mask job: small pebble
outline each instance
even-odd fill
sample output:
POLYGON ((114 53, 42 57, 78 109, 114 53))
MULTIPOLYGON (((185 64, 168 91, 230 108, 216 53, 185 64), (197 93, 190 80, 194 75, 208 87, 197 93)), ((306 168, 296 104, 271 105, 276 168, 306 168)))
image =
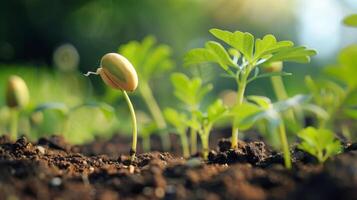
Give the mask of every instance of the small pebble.
POLYGON ((50 182, 51 185, 57 187, 61 185, 62 183, 62 182, 61 178, 57 177, 53 178, 52 179, 50 182))
POLYGON ((82 163, 85 165, 87 165, 88 164, 86 160, 85 159, 82 163))
POLYGON ((165 194, 165 190, 163 188, 159 187, 155 189, 155 196, 159 198, 163 198, 165 194))
POLYGON ((89 167, 89 171, 92 172, 94 171, 94 167, 90 166, 92 167, 89 167))
POLYGON ((39 153, 44 154, 45 154, 46 151, 44 147, 40 146, 38 146, 36 147, 39 153))
POLYGON ((197 167, 202 165, 202 160, 199 158, 193 158, 189 159, 186 163, 187 166, 193 168, 193 167, 197 167))
POLYGON ((129 167, 129 171, 132 175, 134 173, 135 169, 136 168, 132 165, 130 165, 129 167))

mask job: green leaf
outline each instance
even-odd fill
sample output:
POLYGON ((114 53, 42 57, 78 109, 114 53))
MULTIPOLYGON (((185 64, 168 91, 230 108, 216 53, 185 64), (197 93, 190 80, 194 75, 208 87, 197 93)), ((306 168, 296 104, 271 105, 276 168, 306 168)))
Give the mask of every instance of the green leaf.
POLYGON ((251 59, 253 54, 254 41, 254 37, 252 34, 245 32, 245 33, 238 31, 237 31, 233 33, 231 32, 218 29, 210 29, 210 33, 216 37, 217 38, 223 41, 234 48, 241 52, 246 58, 247 59, 251 59))
POLYGON ((48 103, 44 103, 39 105, 35 108, 33 112, 42 112, 48 110, 53 110, 57 111, 62 114, 61 115, 65 116, 69 113, 69 109, 68 106, 63 103, 55 102, 52 102, 48 103))
POLYGON ((357 27, 357 14, 353 14, 351 15, 350 15, 344 18, 343 23, 348 26, 357 27))
POLYGON ((157 44, 156 38, 152 36, 146 36, 142 42, 134 41, 130 41, 130 42, 119 47, 118 53, 122 55, 128 59, 132 63, 136 70, 138 74, 140 80, 148 81, 149 80, 156 75, 161 74, 169 70, 174 67, 174 63, 171 57, 172 55, 172 51, 170 47, 166 45, 161 44, 157 44))
POLYGON ((277 102, 273 104, 273 109, 277 111, 278 112, 282 112, 295 107, 299 106, 304 103, 305 103, 310 100, 310 96, 306 95, 304 95, 298 94, 300 95, 296 95, 288 99, 277 102))
POLYGON ((213 123, 223 117, 224 117, 227 112, 227 108, 223 103, 221 99, 217 100, 212 104, 208 107, 207 114, 208 121, 211 123, 213 123))
POLYGON ((357 69, 356 65, 357 61, 357 44, 353 44, 341 50, 341 51, 338 58, 338 63, 337 65, 326 68, 326 72, 337 79, 346 84, 352 89, 357 88, 357 79, 355 75, 357 74, 357 69))
POLYGON ((289 61, 302 63, 306 63, 310 62, 310 56, 312 56, 316 55, 316 51, 315 50, 307 49, 307 48, 303 46, 298 46, 300 47, 294 47, 284 48, 276 53, 269 59, 268 58, 268 62, 283 61, 289 61))
POLYGON ((191 109, 197 108, 201 101, 208 92, 212 90, 213 86, 211 84, 205 85, 202 84, 202 80, 198 77, 190 79, 185 74, 181 73, 173 73, 171 76, 171 81, 174 87, 174 94, 178 99, 184 103, 191 109))
POLYGON ((327 160, 328 158, 341 152, 342 148, 342 147, 341 143, 337 140, 335 139, 334 134, 333 132, 327 129, 317 129, 312 127, 308 127, 298 133, 298 137, 301 139, 301 143, 297 147, 301 149, 316 157, 321 163, 327 160))
POLYGON ((261 109, 256 105, 251 103, 245 102, 243 104, 234 106, 230 111, 229 115, 233 117, 234 121, 234 126, 239 127, 242 131, 249 129, 256 121, 253 117, 253 116, 258 113, 263 109, 261 109))
POLYGON ((184 133, 188 125, 188 121, 187 117, 184 113, 180 113, 175 110, 176 109, 170 108, 166 108, 164 111, 164 115, 168 123, 169 123, 176 128, 179 134, 180 134, 184 133))
POLYGON ((248 96, 247 99, 251 101, 252 101, 257 104, 265 110, 269 109, 270 107, 271 109, 272 104, 270 99, 266 97, 262 96, 257 96, 251 95, 253 96, 248 96))
POLYGON ((98 108, 103 114, 106 118, 108 120, 109 120, 113 119, 114 113, 114 108, 108 104, 101 102, 87 102, 82 104, 81 104, 71 109, 71 111, 85 107, 98 108))
POLYGON ((263 36, 263 39, 256 39, 255 46, 255 55, 254 55, 256 59, 266 55, 269 54, 275 53, 276 52, 287 47, 291 47, 294 45, 293 42, 289 41, 281 41, 277 42, 276 38, 272 35, 270 34, 263 36))
POLYGON ((222 45, 218 43, 213 41, 210 41, 206 43, 205 48, 200 48, 194 49, 190 51, 185 55, 184 60, 184 64, 185 66, 190 65, 203 63, 210 62, 216 63, 226 71, 227 69, 228 71, 229 66, 236 66, 236 65, 229 56, 229 55, 222 45))

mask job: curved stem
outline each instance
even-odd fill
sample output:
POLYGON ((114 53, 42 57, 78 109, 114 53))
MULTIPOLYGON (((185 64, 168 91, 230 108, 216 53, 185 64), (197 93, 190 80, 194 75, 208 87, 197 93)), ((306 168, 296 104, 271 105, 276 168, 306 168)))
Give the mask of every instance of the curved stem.
POLYGON ((18 130, 18 121, 19 113, 17 109, 15 108, 11 108, 10 113, 11 111, 11 119, 10 134, 10 138, 14 140, 18 139, 17 138, 18 130))
POLYGON ((132 129, 133 127, 132 134, 132 146, 130 152, 130 156, 131 162, 133 162, 135 158, 136 151, 137 145, 137 128, 136 117, 135 113, 134 108, 129 97, 126 92, 127 91, 122 90, 123 93, 126 101, 128 105, 130 111, 132 122, 132 129))
POLYGON ((283 122, 281 122, 281 124, 279 126, 279 133, 280 141, 282 146, 284 157, 284 162, 285 166, 287 169, 291 169, 292 164, 291 163, 291 157, 290 153, 289 146, 287 139, 285 128, 285 126, 283 122))

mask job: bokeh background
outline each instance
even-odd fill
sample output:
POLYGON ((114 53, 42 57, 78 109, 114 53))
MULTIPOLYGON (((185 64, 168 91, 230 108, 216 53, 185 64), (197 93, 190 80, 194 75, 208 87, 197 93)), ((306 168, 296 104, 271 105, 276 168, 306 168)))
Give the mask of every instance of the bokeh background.
MULTIPOLYGON (((1 134, 7 132, 6 123, 8 119, 4 95, 7 78, 10 74, 18 74, 26 80, 30 88, 31 102, 27 114, 39 104, 47 102, 62 102, 70 108, 87 101, 104 102, 114 106, 117 113, 115 119, 108 120, 106 116, 96 108, 88 108, 78 109, 70 115, 69 135, 73 143, 87 142, 99 135, 108 137, 117 132, 130 133, 129 114, 119 92, 109 91, 98 77, 85 78, 82 74, 88 71, 94 71, 98 66, 101 58, 105 53, 117 51, 119 46, 133 40, 141 40, 148 35, 156 36, 158 42, 169 45, 172 49, 175 68, 171 71, 182 71, 188 74, 197 73, 182 66, 183 55, 191 48, 203 46, 205 41, 212 38, 207 31, 211 28, 246 31, 258 37, 271 33, 281 40, 291 40, 300 45, 305 45, 318 51, 310 64, 286 64, 285 71, 291 72, 295 75, 284 78, 289 94, 302 93, 306 90, 302 81, 304 76, 309 74, 317 78, 323 75, 322 71, 323 67, 335 62, 338 51, 349 44, 357 42, 357 30, 344 26, 341 22, 344 17, 357 11, 357 1, 353 0, 187 0, 89 0, 63 1, 23 0, 21 1, 2 1, 0 8, 0 119, 1 134)), ((161 107, 172 106, 174 101, 170 84, 161 84, 168 83, 169 74, 165 74, 154 78, 151 85, 161 107)), ((219 69, 212 67, 199 74, 205 81, 216 83, 212 98, 218 95, 225 89, 235 89, 235 84, 215 74, 219 69)), ((44 121, 38 129, 38 135, 57 134, 61 131, 62 117, 57 112, 46 111, 44 121)), ((274 99, 268 80, 259 80, 248 87, 248 94, 266 95, 274 99)), ((133 99, 137 110, 146 112, 145 106, 140 98, 133 94, 133 99)), ((31 125, 29 121, 21 120, 22 134, 29 134, 31 125)))

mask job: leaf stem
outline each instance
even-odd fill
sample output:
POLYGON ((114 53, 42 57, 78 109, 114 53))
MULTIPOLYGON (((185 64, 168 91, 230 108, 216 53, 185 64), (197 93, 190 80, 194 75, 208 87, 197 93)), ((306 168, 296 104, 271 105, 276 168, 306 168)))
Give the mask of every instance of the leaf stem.
POLYGON ((11 119, 10 134, 10 138, 14 140, 18 139, 17 138, 18 130, 18 125, 19 111, 15 108, 11 108, 10 113, 11 111, 11 119))
POLYGON ((130 159, 132 163, 135 159, 136 150, 137 146, 137 126, 136 117, 135 113, 134 108, 130 99, 126 91, 122 90, 123 93, 126 101, 128 105, 130 111, 132 122, 132 129, 133 127, 132 134, 132 146, 130 152, 130 159))
POLYGON ((281 122, 279 126, 279 135, 283 151, 284 157, 284 162, 285 166, 287 169, 291 169, 292 166, 291 161, 291 157, 290 153, 289 146, 286 134, 285 126, 283 122, 281 122))
POLYGON ((197 133, 195 129, 191 127, 190 130, 190 135, 191 151, 191 155, 194 155, 197 151, 197 133))

